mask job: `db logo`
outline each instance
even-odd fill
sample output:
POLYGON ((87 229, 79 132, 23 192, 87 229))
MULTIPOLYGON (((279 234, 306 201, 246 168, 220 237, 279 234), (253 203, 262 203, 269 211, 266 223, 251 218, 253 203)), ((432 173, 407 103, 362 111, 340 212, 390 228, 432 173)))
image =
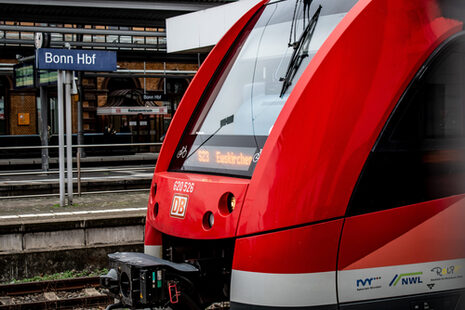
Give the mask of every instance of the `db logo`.
POLYGON ((173 217, 182 218, 186 217, 185 216, 188 200, 188 196, 187 195, 183 195, 175 194, 173 198, 170 214, 173 217))

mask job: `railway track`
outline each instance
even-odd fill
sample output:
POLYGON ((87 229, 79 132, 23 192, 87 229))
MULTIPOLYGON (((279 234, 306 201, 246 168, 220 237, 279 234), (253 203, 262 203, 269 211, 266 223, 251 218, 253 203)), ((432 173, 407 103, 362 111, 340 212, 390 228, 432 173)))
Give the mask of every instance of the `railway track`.
POLYGON ((45 281, 0 285, 0 309, 58 309, 95 308, 104 306, 112 303, 112 299, 98 290, 99 284, 99 277, 85 277, 69 279, 45 281))

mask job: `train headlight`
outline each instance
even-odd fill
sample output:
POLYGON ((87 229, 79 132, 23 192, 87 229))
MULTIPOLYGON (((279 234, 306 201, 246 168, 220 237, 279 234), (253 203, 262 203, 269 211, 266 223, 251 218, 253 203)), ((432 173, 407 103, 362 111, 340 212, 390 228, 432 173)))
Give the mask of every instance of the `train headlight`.
POLYGON ((228 196, 227 203, 228 210, 231 214, 232 213, 235 207, 236 203, 236 199, 233 194, 230 193, 228 196))
POLYGON ((214 214, 210 211, 209 211, 204 214, 202 223, 204 228, 204 229, 208 230, 211 229, 214 224, 214 214))
POLYGON ((214 217, 213 213, 210 213, 209 216, 209 225, 211 228, 214 224, 214 217))
POLYGON ((233 212, 236 206, 236 199, 235 197, 232 193, 228 192, 224 194, 220 197, 219 204, 219 211, 221 215, 226 216, 233 212))
POLYGON ((157 201, 154 205, 153 210, 153 217, 156 218, 158 214, 159 209, 159 205, 157 201))
POLYGON ((152 196, 155 197, 157 190, 157 185, 158 184, 154 183, 152 189, 152 196))

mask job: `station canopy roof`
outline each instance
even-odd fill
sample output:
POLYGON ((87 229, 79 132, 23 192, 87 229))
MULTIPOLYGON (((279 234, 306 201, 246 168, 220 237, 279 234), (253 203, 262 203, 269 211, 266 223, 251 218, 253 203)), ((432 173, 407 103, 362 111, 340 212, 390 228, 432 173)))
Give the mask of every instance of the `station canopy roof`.
POLYGON ((94 24, 127 26, 149 26, 164 27, 166 18, 205 9, 219 5, 237 1, 235 0, 217 0, 151 1, 136 0, 134 1, 112 0, 43 0, 39 1, 35 0, 0 0, 0 20, 9 20, 38 22, 64 24, 94 24))

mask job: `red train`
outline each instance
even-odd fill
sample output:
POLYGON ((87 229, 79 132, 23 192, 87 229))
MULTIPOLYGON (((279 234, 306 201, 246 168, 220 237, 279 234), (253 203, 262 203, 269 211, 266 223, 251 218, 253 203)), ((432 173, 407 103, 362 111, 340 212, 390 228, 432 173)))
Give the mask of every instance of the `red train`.
POLYGON ((145 237, 145 253, 110 253, 112 271, 101 280, 122 303, 111 307, 169 307, 175 309, 203 309, 215 302, 225 302, 232 309, 465 309, 465 33, 463 29, 465 6, 461 1, 425 0, 272 0, 261 2, 248 12, 232 27, 211 52, 189 87, 170 126, 157 163, 149 199, 145 237))

